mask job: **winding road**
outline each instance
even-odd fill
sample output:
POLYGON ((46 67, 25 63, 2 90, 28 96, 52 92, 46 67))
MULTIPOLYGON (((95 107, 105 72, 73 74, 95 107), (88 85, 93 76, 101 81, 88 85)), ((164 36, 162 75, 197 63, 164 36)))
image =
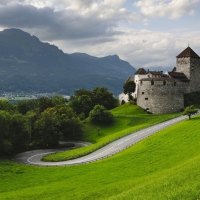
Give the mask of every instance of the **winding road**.
MULTIPOLYGON (((78 158, 66 161, 56 162, 45 162, 41 160, 43 156, 53 153, 58 152, 65 150, 67 150, 67 148, 63 149, 58 149, 38 150, 25 152, 17 155, 15 160, 22 163, 27 164, 45 166, 56 166, 75 165, 82 164, 96 161, 104 158, 109 157, 133 145, 138 142, 159 131, 167 127, 177 123, 186 119, 187 119, 187 116, 181 116, 176 118, 175 118, 153 126, 141 130, 128 135, 115 141, 114 141, 107 145, 85 156, 78 158)), ((88 143, 80 142, 75 143, 76 147, 80 146, 84 146, 88 145, 88 143)))

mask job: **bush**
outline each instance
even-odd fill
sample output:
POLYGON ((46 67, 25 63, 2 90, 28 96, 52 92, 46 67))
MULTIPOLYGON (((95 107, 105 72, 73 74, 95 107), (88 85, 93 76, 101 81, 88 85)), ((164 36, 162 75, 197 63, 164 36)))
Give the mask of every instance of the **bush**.
POLYGON ((110 112, 106 110, 104 106, 98 105, 97 105, 92 109, 94 110, 90 111, 89 117, 91 122, 97 124, 105 124, 103 125, 111 124, 113 121, 113 116, 110 112))
POLYGON ((193 105, 186 107, 183 113, 183 115, 187 115, 189 118, 190 119, 192 118, 190 117, 198 112, 198 108, 197 110, 193 105))

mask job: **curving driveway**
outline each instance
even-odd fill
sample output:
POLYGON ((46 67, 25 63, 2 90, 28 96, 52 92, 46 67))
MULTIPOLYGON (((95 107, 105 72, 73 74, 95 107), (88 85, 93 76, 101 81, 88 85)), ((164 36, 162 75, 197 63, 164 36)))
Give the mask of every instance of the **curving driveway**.
MULTIPOLYGON (((39 150, 31 151, 19 154, 16 156, 16 160, 23 163, 27 164, 45 166, 59 166, 70 165, 74 165, 92 162, 108 157, 109 157, 127 148, 144 139, 153 134, 169 126, 177 123, 186 119, 187 119, 187 116, 181 116, 165 122, 155 125, 151 127, 140 130, 115 141, 99 149, 94 152, 82 157, 71 160, 58 162, 47 162, 41 161, 42 157, 45 155, 65 150, 67 149, 59 149, 39 150)), ((83 146, 88 145, 88 143, 78 142, 80 143, 76 143, 76 146, 83 146)))

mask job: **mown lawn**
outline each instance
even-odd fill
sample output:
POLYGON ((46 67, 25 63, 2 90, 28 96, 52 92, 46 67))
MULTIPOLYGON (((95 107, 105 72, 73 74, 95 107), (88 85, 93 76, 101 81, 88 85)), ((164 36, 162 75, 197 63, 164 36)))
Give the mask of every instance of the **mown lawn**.
POLYGON ((126 150, 114 156, 104 160, 89 164, 67 167, 37 167, 20 165, 9 161, 2 161, 0 164, 0 199, 14 199, 18 200, 29 199, 39 199, 88 200, 166 200, 196 200, 200 199, 200 124, 200 116, 191 120, 186 120, 159 132, 145 140, 126 150))
POLYGON ((128 104, 124 104, 124 105, 116 108, 111 111, 114 116, 114 123, 109 126, 99 126, 93 125, 87 121, 84 124, 84 135, 83 140, 88 141, 93 143, 92 145, 78 149, 58 153, 47 156, 43 159, 46 161, 61 161, 70 159, 82 156, 94 151, 117 139, 140 129, 148 127, 153 125, 170 119, 178 116, 180 113, 160 115, 156 115, 148 114, 143 110, 136 105, 128 104))

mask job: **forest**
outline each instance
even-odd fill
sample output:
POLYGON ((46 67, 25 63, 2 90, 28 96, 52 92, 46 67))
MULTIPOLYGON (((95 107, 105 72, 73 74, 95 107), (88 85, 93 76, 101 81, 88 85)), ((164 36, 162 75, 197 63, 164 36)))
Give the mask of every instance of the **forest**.
POLYGON ((48 97, 44 97, 33 100, 25 100, 14 103, 4 100, 0 100, 0 156, 7 157, 23 151, 39 148, 50 148, 59 146, 59 141, 81 140, 82 136, 82 125, 85 120, 89 120, 95 124, 111 124, 113 116, 108 110, 118 106, 118 101, 111 92, 110 92, 105 88, 95 88, 92 90, 88 90, 82 89, 75 91, 74 95, 68 100, 60 96, 48 97))

